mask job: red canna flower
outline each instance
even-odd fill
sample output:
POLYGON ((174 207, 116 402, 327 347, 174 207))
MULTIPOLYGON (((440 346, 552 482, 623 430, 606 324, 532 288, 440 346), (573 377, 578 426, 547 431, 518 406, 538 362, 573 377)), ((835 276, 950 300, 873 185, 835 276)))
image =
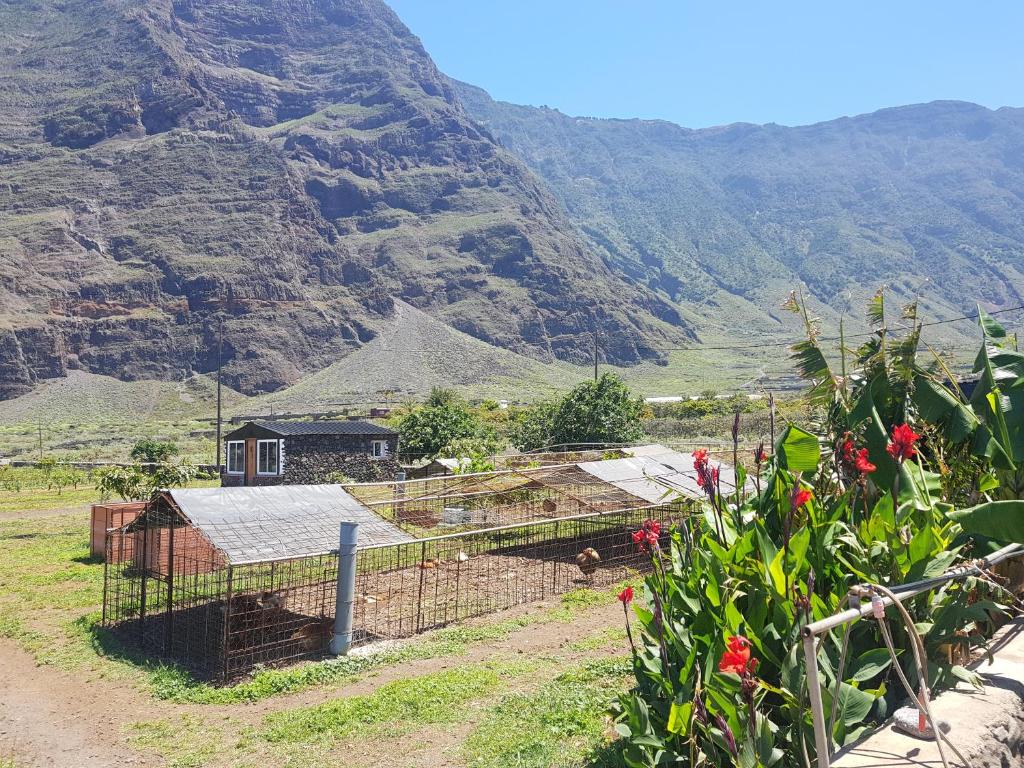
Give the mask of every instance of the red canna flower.
POLYGON ((634 591, 632 586, 626 586, 618 595, 618 600, 625 605, 633 601, 634 597, 634 591))
POLYGON ((811 490, 803 488, 797 488, 793 494, 791 501, 793 510, 796 510, 808 503, 813 498, 813 494, 811 490))
POLYGON ((887 446, 886 450, 893 458, 900 463, 912 458, 916 455, 915 443, 921 436, 914 432, 912 428, 905 424, 893 426, 891 437, 891 441, 887 446))
POLYGON ((854 463, 855 446, 850 431, 844 433, 843 439, 840 445, 840 454, 841 460, 845 466, 852 467, 854 463))
POLYGON ((655 549, 659 546, 659 539, 661 532, 661 526, 659 522, 655 520, 647 520, 642 523, 641 528, 631 533, 632 541, 637 545, 641 552, 647 552, 648 548, 655 549))
MULTIPOLYGON (((723 654, 719 664, 719 671, 723 673, 734 673, 741 676, 750 669, 751 658, 750 643, 744 636, 731 636, 727 642, 727 649, 723 654)), ((756 668, 756 659, 753 667, 756 668)))
POLYGON ((871 463, 868 458, 868 451, 865 447, 856 452, 854 463, 855 468, 857 472, 863 475, 869 474, 875 472, 877 468, 875 464, 871 463))

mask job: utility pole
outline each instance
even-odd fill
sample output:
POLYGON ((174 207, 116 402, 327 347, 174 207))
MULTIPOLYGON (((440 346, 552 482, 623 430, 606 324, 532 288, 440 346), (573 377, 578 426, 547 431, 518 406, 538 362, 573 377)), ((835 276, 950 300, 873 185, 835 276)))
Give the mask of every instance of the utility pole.
POLYGON ((217 335, 218 333, 217 352, 217 364, 216 415, 217 422, 216 427, 216 465, 219 474, 222 466, 222 442, 221 438, 222 422, 222 363, 223 357, 222 353, 223 333, 223 316, 218 314, 217 335))
POLYGON ((597 382, 598 378, 598 331, 594 331, 592 334, 593 342, 593 357, 594 377, 594 381, 597 382))
POLYGON ((37 417, 38 438, 38 442, 39 460, 42 461, 43 457, 43 442, 41 421, 41 417, 37 417))

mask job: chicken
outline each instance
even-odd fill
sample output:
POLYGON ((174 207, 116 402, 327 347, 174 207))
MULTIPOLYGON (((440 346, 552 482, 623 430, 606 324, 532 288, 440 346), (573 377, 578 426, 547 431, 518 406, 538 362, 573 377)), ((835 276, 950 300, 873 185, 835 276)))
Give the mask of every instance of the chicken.
POLYGON ((585 576, 592 577, 596 571, 601 560, 599 553, 594 548, 586 548, 579 553, 576 557, 576 562, 578 567, 585 576))
POLYGON ((333 623, 329 618, 316 622, 312 622, 301 627, 291 634, 291 640, 296 641, 303 652, 312 652, 322 649, 328 642, 333 634, 333 623))
POLYGON ((554 499, 549 498, 545 498, 542 504, 543 511, 548 515, 553 514, 557 509, 557 504, 554 499))
POLYGON ((437 562, 433 559, 427 559, 420 564, 421 569, 432 569, 437 567, 437 562))
POLYGON ((258 600, 259 607, 266 611, 278 611, 283 610, 285 603, 285 597, 284 593, 279 591, 275 592, 268 591, 264 591, 258 600))
POLYGON ((471 558, 468 554, 462 551, 460 551, 457 557, 457 562, 466 562, 471 558))

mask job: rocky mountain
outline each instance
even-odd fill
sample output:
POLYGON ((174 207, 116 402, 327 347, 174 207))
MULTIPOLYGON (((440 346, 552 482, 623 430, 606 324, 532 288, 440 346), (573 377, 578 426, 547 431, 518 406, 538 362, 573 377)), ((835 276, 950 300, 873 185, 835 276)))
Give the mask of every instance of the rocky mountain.
POLYGON ((536 175, 470 117, 418 41, 380 0, 6 0, 0 11, 0 398, 24 393, 40 380, 79 370, 133 379, 174 379, 215 368, 221 327, 227 381, 245 393, 272 391, 327 366, 371 341, 403 302, 478 339, 541 359, 583 360, 588 356, 592 328, 603 328, 609 361, 627 363, 658 358, 657 346, 695 338, 672 299, 640 273, 621 274, 595 250, 536 175))
POLYGON ((556 110, 498 103, 478 88, 460 83, 455 86, 468 111, 546 181, 604 259, 620 271, 683 304, 700 307, 705 317, 737 327, 771 328, 773 309, 792 286, 802 283, 824 313, 861 312, 863 299, 884 284, 904 299, 922 294, 922 306, 933 319, 972 313, 976 301, 991 309, 1024 304, 1024 108, 991 110, 959 101, 896 108, 804 127, 740 124, 703 130, 690 130, 662 121, 592 119, 567 116, 556 110))

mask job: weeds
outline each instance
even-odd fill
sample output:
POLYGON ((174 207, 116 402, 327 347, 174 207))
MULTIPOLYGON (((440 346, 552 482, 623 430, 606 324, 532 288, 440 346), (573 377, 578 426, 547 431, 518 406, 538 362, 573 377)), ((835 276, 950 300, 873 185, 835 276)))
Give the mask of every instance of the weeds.
POLYGON ((624 685, 630 672, 629 663, 623 659, 610 659, 588 663, 563 674, 532 692, 511 694, 500 701, 470 733, 463 750, 468 762, 481 768, 542 768, 578 765, 585 761, 592 766, 612 765, 613 750, 608 741, 606 715, 607 703, 624 685))
POLYGON ((520 670, 508 665, 477 665, 452 669, 386 684, 370 694, 335 700, 313 707, 271 714, 265 720, 263 738, 271 742, 324 742, 370 728, 378 732, 393 734, 419 726, 457 722, 466 715, 466 704, 494 692, 505 678, 520 670))

